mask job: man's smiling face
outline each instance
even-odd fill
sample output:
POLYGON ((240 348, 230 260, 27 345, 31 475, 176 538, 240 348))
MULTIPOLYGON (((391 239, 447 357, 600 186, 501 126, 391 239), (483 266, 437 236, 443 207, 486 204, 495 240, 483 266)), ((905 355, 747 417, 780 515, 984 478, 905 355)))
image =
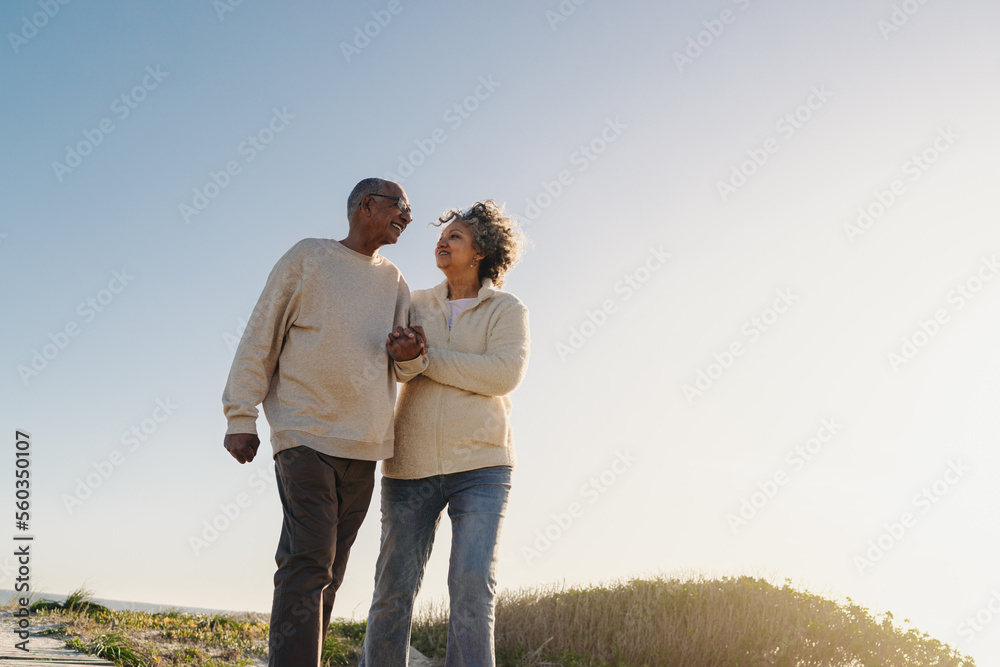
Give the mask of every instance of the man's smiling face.
POLYGON ((373 236, 379 237, 382 245, 396 243, 399 237, 411 221, 410 208, 406 194, 402 187, 394 183, 388 183, 380 193, 369 195, 372 199, 371 206, 372 215, 367 225, 373 236))

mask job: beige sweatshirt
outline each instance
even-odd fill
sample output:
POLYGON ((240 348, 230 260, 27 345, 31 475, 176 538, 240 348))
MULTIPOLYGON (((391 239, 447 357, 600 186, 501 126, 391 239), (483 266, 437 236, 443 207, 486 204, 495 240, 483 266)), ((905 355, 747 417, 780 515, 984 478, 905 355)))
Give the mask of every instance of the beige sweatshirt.
POLYGON ((273 452, 301 445, 338 457, 368 460, 384 459, 393 454, 393 409, 396 393, 396 376, 384 346, 387 335, 398 325, 406 326, 410 292, 398 269, 384 257, 362 255, 330 239, 304 239, 289 250, 273 268, 239 344, 223 396, 224 410, 228 423, 227 433, 256 433, 257 404, 262 402, 271 430, 273 452))
POLYGON ((456 317, 449 332, 448 323, 450 312, 446 281, 431 289, 414 291, 411 296, 410 324, 423 326, 427 339, 428 354, 410 361, 395 364, 398 379, 403 382, 395 416, 395 452, 382 466, 383 475, 391 478, 414 479, 499 465, 516 465, 510 424, 511 402, 508 395, 517 388, 525 374, 529 351, 528 311, 513 294, 497 290, 488 279, 480 289, 477 299, 456 317))

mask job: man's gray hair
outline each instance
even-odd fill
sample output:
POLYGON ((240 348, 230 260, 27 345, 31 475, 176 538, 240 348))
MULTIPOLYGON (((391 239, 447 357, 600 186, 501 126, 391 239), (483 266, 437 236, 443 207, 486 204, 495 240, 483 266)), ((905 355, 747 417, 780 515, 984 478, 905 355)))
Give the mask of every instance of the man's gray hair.
POLYGON ((349 218, 361 204, 366 195, 379 193, 390 181, 380 178, 367 178, 360 181, 354 188, 349 196, 347 204, 347 212, 349 218))

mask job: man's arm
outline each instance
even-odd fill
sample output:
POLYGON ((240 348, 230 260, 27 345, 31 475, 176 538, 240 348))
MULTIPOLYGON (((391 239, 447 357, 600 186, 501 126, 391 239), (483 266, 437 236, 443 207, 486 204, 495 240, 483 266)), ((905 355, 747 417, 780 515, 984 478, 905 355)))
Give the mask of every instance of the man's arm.
MULTIPOLYGON (((396 314, 394 325, 395 331, 389 334, 386 347, 388 352, 392 358, 392 364, 397 381, 403 383, 408 382, 421 373, 427 367, 425 342, 421 334, 419 349, 415 354, 413 348, 408 348, 403 356, 398 357, 404 359, 409 358, 409 361, 399 361, 393 351, 394 347, 392 343, 393 338, 398 339, 401 331, 406 328, 413 314, 410 308, 410 293, 404 279, 400 277, 399 291, 397 295, 396 314)), ((398 344, 394 349, 399 350, 398 344)))
POLYGON ((233 363, 223 394, 224 412, 228 422, 224 446, 240 463, 252 461, 260 444, 256 432, 257 406, 267 394, 285 336, 295 319, 299 302, 302 275, 294 248, 281 258, 272 270, 245 329, 243 336, 237 348, 233 363))

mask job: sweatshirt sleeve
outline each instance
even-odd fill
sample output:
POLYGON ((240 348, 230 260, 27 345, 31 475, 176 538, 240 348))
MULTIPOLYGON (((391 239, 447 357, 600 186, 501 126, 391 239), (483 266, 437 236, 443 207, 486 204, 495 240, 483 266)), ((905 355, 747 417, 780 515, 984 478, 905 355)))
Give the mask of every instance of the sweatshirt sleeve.
MULTIPOLYGON (((393 329, 398 326, 407 327, 412 316, 410 305, 410 294, 405 280, 400 275, 399 282, 399 290, 397 295, 396 310, 393 329)), ((403 383, 408 382, 422 372, 427 366, 426 355, 419 355, 414 359, 402 362, 393 361, 393 367, 395 372, 396 380, 403 383)))
POLYGON ((408 382, 426 370, 428 366, 428 359, 427 355, 422 354, 413 359, 402 362, 394 361, 394 366, 397 382, 408 382))
POLYGON ((427 353, 428 364, 424 375, 437 382, 475 393, 490 396, 502 396, 510 393, 519 386, 526 371, 529 349, 528 311, 520 301, 516 301, 500 313, 488 334, 485 354, 465 353, 431 347, 427 353))
POLYGON ((251 315, 236 351, 235 356, 222 398, 228 425, 226 434, 243 433, 256 433, 257 407, 266 396, 274 373, 285 336, 295 320, 300 300, 302 275, 294 248, 283 256, 271 271, 265 286, 251 315))

